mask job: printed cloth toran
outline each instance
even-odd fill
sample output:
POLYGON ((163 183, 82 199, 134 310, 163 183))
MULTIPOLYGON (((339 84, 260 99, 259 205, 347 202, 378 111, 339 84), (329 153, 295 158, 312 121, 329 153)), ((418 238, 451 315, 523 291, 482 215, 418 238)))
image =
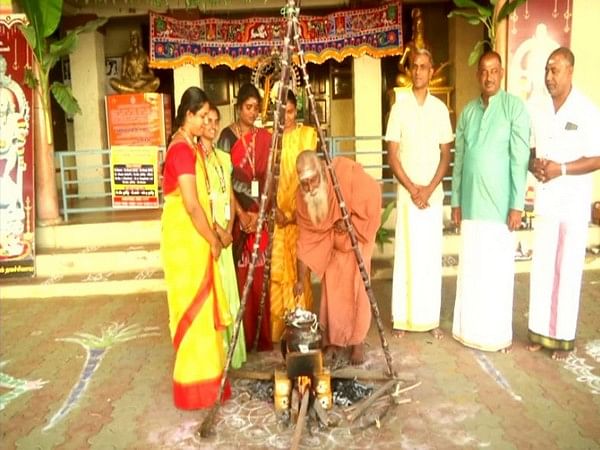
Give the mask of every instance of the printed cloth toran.
MULTIPOLYGON (((241 19, 204 18, 193 20, 182 20, 167 15, 150 12, 150 66, 156 68, 174 68, 187 64, 225 65, 233 69, 243 66, 255 67, 261 57, 270 56, 273 51, 281 48, 287 27, 285 17, 252 17, 241 19)), ((402 2, 397 1, 375 8, 345 10, 322 16, 299 16, 302 45, 306 61, 319 64, 331 58, 340 61, 348 56, 359 57, 365 54, 377 58, 402 54, 403 49, 402 30, 402 2)))

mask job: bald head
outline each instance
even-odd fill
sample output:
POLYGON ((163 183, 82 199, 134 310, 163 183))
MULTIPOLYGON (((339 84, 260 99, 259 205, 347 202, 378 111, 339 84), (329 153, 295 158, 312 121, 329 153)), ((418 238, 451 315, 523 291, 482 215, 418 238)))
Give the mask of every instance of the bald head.
POLYGON ((559 47, 553 51, 548 58, 548 60, 556 59, 557 57, 564 60, 569 66, 574 67, 575 58, 573 52, 569 49, 565 47, 559 47))

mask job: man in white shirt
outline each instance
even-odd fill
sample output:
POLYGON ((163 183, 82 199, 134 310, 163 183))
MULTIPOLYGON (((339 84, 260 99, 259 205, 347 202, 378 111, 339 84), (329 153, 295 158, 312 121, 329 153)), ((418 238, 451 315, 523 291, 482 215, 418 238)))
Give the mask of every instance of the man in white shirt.
POLYGON ((450 163, 450 151, 453 135, 448 109, 443 102, 429 93, 428 86, 433 74, 433 60, 430 52, 424 49, 415 51, 410 69, 413 83, 412 88, 399 91, 389 117, 385 139, 388 144, 388 162, 398 182, 392 303, 393 335, 401 338, 406 331, 430 331, 437 340, 443 337, 439 324, 441 301, 443 206, 444 193, 441 183, 450 163))
POLYGON ((533 257, 530 285, 529 328, 530 351, 536 351, 544 347, 552 350, 552 359, 565 360, 574 348, 579 306, 581 282, 592 199, 592 171, 598 168, 600 152, 600 112, 596 106, 572 86, 574 55, 569 49, 561 47, 551 53, 545 67, 545 81, 550 97, 547 101, 535 106, 532 112, 533 126, 533 144, 530 168, 539 182, 536 188, 533 257))

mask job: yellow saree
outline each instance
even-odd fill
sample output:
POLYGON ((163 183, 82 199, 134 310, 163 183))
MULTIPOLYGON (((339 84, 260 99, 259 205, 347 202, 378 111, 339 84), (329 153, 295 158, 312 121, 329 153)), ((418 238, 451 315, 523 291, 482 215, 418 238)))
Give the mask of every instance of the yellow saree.
MULTIPOLYGON (((215 222, 225 229, 232 218, 230 214, 230 210, 232 183, 231 181, 232 167, 230 155, 218 149, 214 149, 209 154, 206 161, 213 197, 212 207, 215 222)), ((218 262, 222 282, 232 318, 236 318, 240 305, 238 286, 233 257, 232 244, 222 250, 218 262)), ((243 327, 241 326, 231 363, 233 368, 239 368, 246 360, 246 347, 243 327)), ((233 333, 233 324, 226 329, 224 334, 225 344, 228 349, 233 333)))
MULTIPOLYGON (((211 255, 209 243, 196 230, 184 206, 180 191, 178 187, 172 192, 166 195, 162 215, 161 248, 167 292, 169 315, 169 327, 175 350, 175 361, 173 373, 174 404, 180 409, 194 409, 210 407, 216 402, 225 360, 223 340, 223 329, 232 322, 222 285, 217 262, 211 255)), ((197 153, 195 169, 198 199, 211 224, 212 217, 205 178, 206 174, 201 156, 197 153)), ((227 384, 222 400, 231 397, 230 388, 227 384)), ((166 165, 170 161, 167 154, 166 165)))
MULTIPOLYGON (((297 274, 296 257, 296 243, 298 236, 298 230, 295 223, 283 227, 275 226, 272 247, 270 295, 271 303, 271 324, 272 340, 275 342, 280 340, 285 327, 283 318, 285 311, 298 306, 308 310, 312 308, 312 293, 309 273, 307 272, 304 282, 304 292, 297 304, 294 298, 293 289, 297 274)), ((283 134, 280 169, 280 175, 277 194, 277 205, 284 213, 288 219, 294 218, 296 209, 296 193, 299 183, 296 170, 296 159, 298 154, 304 150, 315 150, 317 142, 317 133, 312 127, 304 126, 297 126, 294 130, 283 134)))

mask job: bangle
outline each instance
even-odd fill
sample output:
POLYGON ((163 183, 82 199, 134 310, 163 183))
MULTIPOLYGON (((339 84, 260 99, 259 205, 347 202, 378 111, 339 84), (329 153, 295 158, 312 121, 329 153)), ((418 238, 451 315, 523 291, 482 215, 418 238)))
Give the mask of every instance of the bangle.
POLYGON ((567 168, 566 163, 562 163, 560 166, 561 170, 561 175, 563 176, 567 175, 567 168))

